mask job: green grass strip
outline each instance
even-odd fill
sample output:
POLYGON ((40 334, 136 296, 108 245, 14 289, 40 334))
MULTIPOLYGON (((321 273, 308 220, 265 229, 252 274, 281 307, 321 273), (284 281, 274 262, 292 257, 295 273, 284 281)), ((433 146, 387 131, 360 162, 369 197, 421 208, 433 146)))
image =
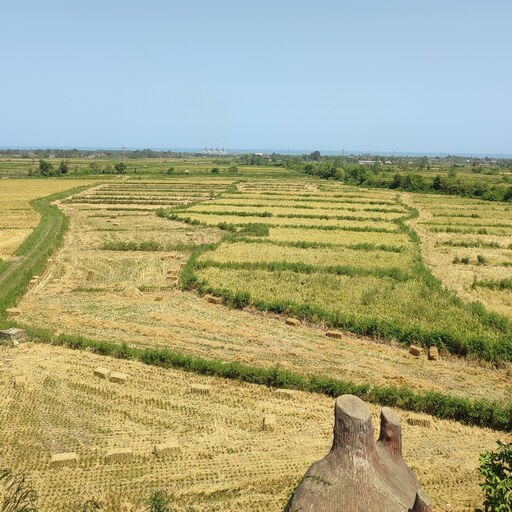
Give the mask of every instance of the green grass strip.
MULTIPOLYGON (((367 226, 341 226, 321 225, 285 224, 268 224, 268 228, 280 228, 303 229, 317 229, 327 231, 340 231, 363 232, 395 233, 399 233, 401 231, 391 229, 371 227, 367 226)), ((228 225, 227 223, 209 224, 207 222, 187 217, 161 209, 159 209, 159 212, 164 211, 165 213, 156 213, 160 216, 166 217, 167 219, 183 222, 192 225, 201 225, 211 227, 216 225, 219 227, 223 228, 223 225, 228 225)), ((243 227, 244 223, 238 223, 234 224, 228 224, 232 226, 239 226, 243 227)), ((209 215, 216 215, 216 213, 209 212, 209 215)), ((197 212, 189 212, 193 214, 197 212)))
POLYGON ((30 280, 33 276, 42 272, 46 266, 47 260, 59 246, 68 227, 69 220, 64 213, 55 206, 52 202, 66 197, 71 194, 77 193, 88 188, 84 186, 42 198, 31 200, 30 205, 42 216, 39 224, 18 248, 15 253, 18 259, 10 262, 0 275, 0 324, 5 323, 6 309, 15 305, 18 299, 25 293, 28 288, 30 280))
POLYGON ((229 242, 258 243, 285 247, 306 249, 315 248, 343 248, 351 250, 368 252, 377 251, 398 253, 402 253, 407 249, 403 246, 398 246, 383 244, 378 244, 362 242, 355 244, 340 244, 324 242, 294 241, 284 241, 265 239, 257 239, 247 237, 249 238, 238 238, 229 242))
MULTIPOLYGON (((491 289, 500 291, 507 290, 512 290, 512 278, 506 278, 499 280, 475 280, 472 286, 475 287, 483 287, 491 289)), ((506 262, 505 266, 512 265, 510 262, 506 262)))
POLYGON ((145 252, 166 251, 191 251, 195 248, 195 244, 182 242, 163 244, 156 241, 149 240, 140 242, 130 241, 113 241, 104 243, 101 247, 102 250, 115 251, 141 251, 145 252))
MULTIPOLYGON (((274 214, 268 211, 258 212, 234 211, 195 210, 189 210, 189 213, 196 214, 218 216, 216 215, 225 216, 252 217, 264 217, 287 218, 330 220, 341 220, 357 222, 392 222, 388 219, 380 217, 365 217, 349 215, 312 214, 274 214)), ((406 216, 407 212, 403 215, 406 216)))
POLYGON ((262 270, 270 272, 280 272, 287 271, 305 274, 323 273, 353 277, 360 276, 372 276, 382 278, 390 278, 400 282, 404 282, 414 277, 403 272, 398 267, 387 268, 369 269, 345 265, 337 265, 321 266, 298 262, 273 261, 267 262, 262 261, 256 262, 220 262, 212 259, 196 261, 196 269, 214 267, 223 269, 242 270, 262 270))
POLYGON ((384 406, 391 406, 411 411, 424 413, 443 419, 454 420, 464 424, 490 428, 507 432, 512 431, 512 403, 504 403, 480 399, 474 400, 454 396, 434 391, 419 392, 406 387, 385 387, 368 384, 357 384, 350 381, 315 375, 306 376, 277 367, 269 368, 262 368, 236 362, 226 362, 194 356, 166 349, 146 349, 129 347, 125 344, 91 340, 76 336, 62 335, 54 337, 48 332, 29 328, 29 333, 35 341, 57 345, 77 350, 86 350, 100 355, 137 361, 149 365, 165 368, 173 368, 200 374, 277 388, 284 388, 312 392, 334 397, 344 394, 353 394, 366 401, 384 406))

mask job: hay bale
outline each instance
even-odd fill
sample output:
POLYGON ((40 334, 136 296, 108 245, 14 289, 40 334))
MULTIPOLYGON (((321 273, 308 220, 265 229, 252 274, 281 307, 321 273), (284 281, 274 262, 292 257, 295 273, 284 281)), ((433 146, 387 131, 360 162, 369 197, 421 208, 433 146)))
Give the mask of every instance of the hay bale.
POLYGON ((90 269, 87 273, 86 277, 86 281, 90 281, 94 279, 95 275, 95 271, 91 270, 90 269))
POLYGON ((211 391, 211 387, 206 385, 194 385, 190 387, 190 392, 194 394, 203 395, 209 395, 211 391))
POLYGON ((415 357, 418 357, 422 355, 423 351, 423 349, 422 348, 415 345, 411 345, 409 348, 409 353, 415 357))
POLYGON ((431 360, 435 361, 439 360, 439 350, 437 346, 430 346, 428 350, 428 359, 431 360))
POLYGON ((293 391, 286 389, 276 389, 274 393, 274 395, 278 398, 290 400, 294 398, 294 394, 293 391))
POLYGON ((408 416, 406 420, 407 423, 412 426, 417 426, 426 428, 430 428, 431 426, 431 421, 430 419, 418 416, 408 416))
POLYGON ((8 308, 7 307, 6 312, 9 317, 16 317, 21 316, 22 312, 21 309, 17 308, 8 308))
POLYGON ((276 419, 275 415, 271 414, 267 415, 263 418, 262 426, 262 430, 265 431, 271 431, 275 430, 276 423, 276 419))
POLYGON ((32 284, 32 285, 37 283, 38 281, 38 279, 37 278, 33 278, 31 279, 30 279, 29 283, 32 284))
POLYGON ((94 369, 94 375, 101 378, 106 379, 111 375, 111 371, 109 369, 101 367, 99 367, 94 369))
POLYGON ((119 372, 111 372, 109 376, 109 380, 112 382, 124 384, 127 381, 128 377, 126 374, 119 372))
POLYGON ((155 445, 153 449, 153 453, 159 458, 174 454, 181 452, 181 448, 178 442, 174 441, 167 441, 167 442, 155 445))
POLYGON ((162 295, 157 295, 155 298, 156 303, 157 302, 159 302, 163 301, 165 297, 162 295))
POLYGON ((134 454, 132 448, 118 448, 114 449, 108 450, 105 456, 105 462, 122 462, 128 460, 132 458, 134 454))
POLYGON ((71 465, 75 465, 78 461, 78 455, 74 452, 69 452, 65 453, 61 453, 57 454, 51 456, 50 465, 53 467, 59 467, 71 465))
POLYGON ((13 387, 16 388, 21 388, 25 386, 27 384, 28 380, 27 376, 25 375, 18 375, 13 377, 13 387))
POLYGON ((205 295, 205 300, 206 298, 207 302, 214 304, 218 304, 222 303, 222 298, 211 295, 207 294, 209 295, 205 295))
POLYGON ((300 320, 299 320, 295 318, 290 318, 292 317, 288 318, 285 321, 286 324, 292 326, 297 326, 301 324, 300 320))
POLYGON ((326 334, 327 337, 338 339, 342 339, 343 337, 343 333, 339 331, 327 331, 326 334))

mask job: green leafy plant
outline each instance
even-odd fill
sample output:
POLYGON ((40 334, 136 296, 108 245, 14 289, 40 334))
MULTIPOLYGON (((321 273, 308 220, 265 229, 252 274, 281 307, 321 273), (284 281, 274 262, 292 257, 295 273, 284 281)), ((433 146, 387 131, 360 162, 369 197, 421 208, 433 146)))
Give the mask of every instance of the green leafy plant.
POLYGON ((172 512, 170 505, 170 499, 168 495, 163 491, 155 490, 151 495, 148 501, 148 506, 145 510, 148 512, 172 512))
POLYGON ((84 503, 80 508, 78 512, 94 512, 96 511, 101 510, 102 506, 100 503, 93 499, 91 499, 84 503))
POLYGON ((477 255, 477 264, 480 265, 487 265, 488 261, 486 257, 482 255, 478 254, 480 255, 477 255))
POLYGON ((512 443, 506 444, 498 441, 498 450, 483 453, 480 457, 480 462, 479 473, 484 477, 484 481, 481 485, 486 497, 484 503, 484 508, 485 512, 512 512, 512 443))
POLYGON ((2 483, 5 489, 5 494, 1 505, 0 512, 37 512, 37 507, 38 495, 24 474, 21 473, 17 474, 13 473, 11 469, 7 468, 0 471, 0 483, 2 483))

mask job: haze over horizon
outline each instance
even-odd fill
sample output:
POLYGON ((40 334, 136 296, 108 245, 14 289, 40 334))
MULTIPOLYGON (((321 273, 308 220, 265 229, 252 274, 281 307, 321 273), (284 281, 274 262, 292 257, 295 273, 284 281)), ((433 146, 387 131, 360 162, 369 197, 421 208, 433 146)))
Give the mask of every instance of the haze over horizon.
POLYGON ((512 5, 504 0, 478 1, 365 1, 272 2, 265 0, 241 4, 232 0, 176 2, 149 0, 143 4, 133 1, 75 1, 51 0, 43 4, 32 0, 22 0, 2 6, 4 24, 0 36, 0 147, 106 147, 199 148, 212 145, 226 148, 311 149, 409 153, 512 154, 510 135, 512 68, 506 66, 512 45, 508 23, 512 15, 512 5))

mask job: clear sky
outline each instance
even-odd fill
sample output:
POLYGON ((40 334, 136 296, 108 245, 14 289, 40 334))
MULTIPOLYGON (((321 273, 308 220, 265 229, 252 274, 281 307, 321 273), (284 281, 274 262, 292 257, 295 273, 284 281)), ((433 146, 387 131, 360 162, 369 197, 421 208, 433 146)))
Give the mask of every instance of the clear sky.
POLYGON ((237 148, 348 150, 490 153, 512 153, 512 2, 508 0, 195 0, 1 0, 0 9, 0 146, 127 147, 176 148, 214 146, 237 148))

